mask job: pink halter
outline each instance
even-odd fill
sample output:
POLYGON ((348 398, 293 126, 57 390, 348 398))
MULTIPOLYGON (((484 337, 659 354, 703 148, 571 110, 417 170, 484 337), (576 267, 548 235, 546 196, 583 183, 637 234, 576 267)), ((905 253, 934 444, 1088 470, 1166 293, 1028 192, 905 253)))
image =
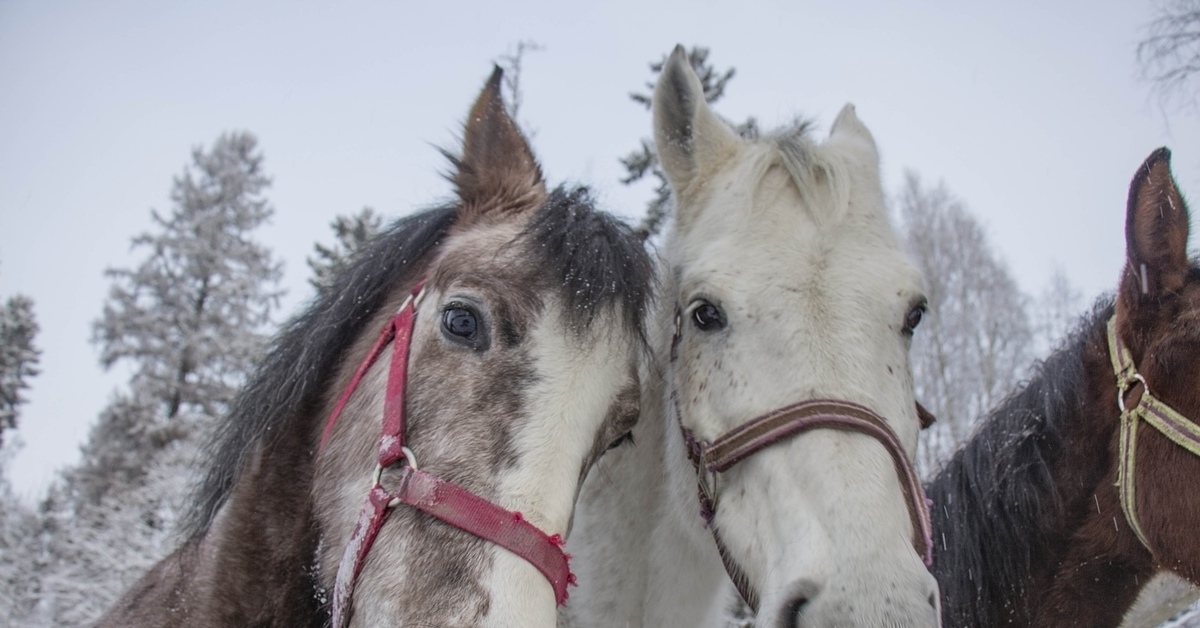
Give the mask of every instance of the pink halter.
POLYGON ((394 507, 405 504, 435 517, 449 524, 502 547, 527 560, 547 578, 554 590, 557 605, 563 605, 568 597, 567 586, 576 582, 569 568, 569 556, 562 549, 564 541, 560 534, 549 535, 525 520, 521 513, 505 509, 453 483, 418 469, 414 454, 405 444, 405 396, 410 348, 417 307, 423 295, 424 279, 413 287, 411 294, 383 328, 377 341, 340 397, 324 429, 320 444, 322 450, 339 416, 362 379, 390 343, 393 348, 386 393, 377 465, 373 475, 373 483, 339 565, 333 594, 332 627, 341 628, 347 625, 354 587, 375 539, 394 507), (396 488, 390 491, 381 485, 382 471, 403 462, 396 488))

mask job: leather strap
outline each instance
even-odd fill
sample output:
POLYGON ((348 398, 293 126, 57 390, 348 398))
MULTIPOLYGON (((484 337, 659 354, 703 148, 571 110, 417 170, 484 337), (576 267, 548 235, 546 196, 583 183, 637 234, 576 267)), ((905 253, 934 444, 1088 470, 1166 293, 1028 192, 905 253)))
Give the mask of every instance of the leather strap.
POLYGON ((1149 424, 1173 442, 1195 455, 1200 456, 1200 427, 1183 415, 1152 395, 1146 382, 1137 370, 1129 350, 1120 341, 1116 328, 1116 315, 1107 322, 1107 335, 1110 359, 1117 381, 1117 402, 1121 411, 1119 445, 1118 487, 1121 506, 1129 525, 1142 544, 1149 550, 1150 545, 1137 517, 1136 490, 1136 469, 1137 431, 1140 421, 1149 424), (1138 398, 1135 404, 1127 407, 1125 402, 1127 398, 1138 398))
POLYGON ((914 547, 927 566, 932 564, 932 526, 928 501, 913 465, 909 462, 902 445, 886 421, 865 406, 847 401, 831 399, 815 399, 804 401, 769 412, 734 428, 709 443, 697 440, 682 424, 691 459, 701 476, 702 497, 709 501, 706 510, 715 514, 716 496, 711 483, 705 476, 726 471, 751 455, 781 441, 814 429, 835 429, 860 433, 878 440, 892 457, 912 523, 914 547))

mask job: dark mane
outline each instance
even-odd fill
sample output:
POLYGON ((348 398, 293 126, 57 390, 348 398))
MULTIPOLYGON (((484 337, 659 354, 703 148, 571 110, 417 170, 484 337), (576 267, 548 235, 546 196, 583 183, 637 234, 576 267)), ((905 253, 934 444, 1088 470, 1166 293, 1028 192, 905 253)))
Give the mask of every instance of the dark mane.
POLYGON ((558 269, 553 281, 564 300, 568 321, 578 328, 586 328, 603 309, 617 305, 621 307, 627 330, 644 340, 643 320, 652 280, 652 266, 641 241, 630 227, 609 214, 596 210, 589 189, 581 186, 568 189, 561 186, 551 192, 545 204, 532 219, 522 235, 533 245, 534 256, 546 269, 558 269))
POLYGON ((211 463, 182 521, 184 536, 194 539, 204 534, 231 491, 235 481, 249 457, 268 435, 310 428, 309 422, 322 405, 322 397, 346 353, 368 322, 421 259, 441 242, 457 215, 455 206, 446 206, 403 218, 374 240, 337 278, 332 288, 316 298, 303 313, 286 323, 270 344, 263 359, 238 396, 229 415, 218 426, 206 452, 211 463))
MULTIPOLYGON (((219 424, 207 451, 210 465, 183 520, 184 534, 191 539, 203 535, 226 500, 245 464, 269 436, 312 428, 313 417, 321 410, 324 396, 346 352, 387 299, 413 273, 415 265, 442 241, 457 216, 456 207, 448 206, 405 218, 375 239, 333 283, 336 289, 319 296, 304 312, 284 326, 271 343, 262 362, 239 395, 228 417, 219 424)), ((653 271, 648 256, 630 227, 596 208, 588 190, 582 187, 555 189, 522 233, 535 264, 551 274, 546 280, 563 295, 568 322, 582 331, 606 308, 620 306, 627 330, 644 340, 643 319, 653 271)))
POLYGON ((1031 562, 1058 530, 1046 529, 1049 522, 1061 520, 1062 502, 1051 468, 1063 449, 1065 423, 1082 412, 1085 391, 1084 353, 1113 312, 1112 296, 1099 298, 1090 315, 1085 315, 1067 340, 1036 368, 1036 372, 1022 388, 1012 393, 984 420, 974 437, 957 452, 926 488, 933 505, 935 553, 933 572, 938 577, 943 603, 943 618, 946 626, 990 626, 1008 622, 1010 612, 1023 617, 1025 598, 1031 562))

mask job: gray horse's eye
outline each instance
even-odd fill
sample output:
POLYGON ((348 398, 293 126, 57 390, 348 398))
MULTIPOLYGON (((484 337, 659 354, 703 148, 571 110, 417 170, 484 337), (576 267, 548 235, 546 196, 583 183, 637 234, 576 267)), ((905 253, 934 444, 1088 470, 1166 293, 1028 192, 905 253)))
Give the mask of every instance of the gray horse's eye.
POLYGON ((697 306, 692 311, 691 318, 694 325, 699 329, 703 331, 714 331, 725 327, 726 322, 723 314, 719 308, 707 301, 701 300, 697 306))
POLYGON ((478 321, 475 313, 464 307, 449 307, 443 312, 442 323, 445 331, 455 336, 469 340, 474 340, 478 331, 478 321))

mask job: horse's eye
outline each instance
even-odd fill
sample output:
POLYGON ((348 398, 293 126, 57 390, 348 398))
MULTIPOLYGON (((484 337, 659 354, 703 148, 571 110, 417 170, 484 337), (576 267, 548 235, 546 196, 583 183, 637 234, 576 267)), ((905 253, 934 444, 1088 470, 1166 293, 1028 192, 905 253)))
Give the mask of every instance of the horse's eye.
POLYGON ((694 324, 697 328, 703 331, 711 331, 720 329, 724 327, 726 323, 723 314, 719 308, 707 301, 701 300, 698 305, 693 309, 691 317, 694 324))
POLYGON ((453 306, 444 310, 442 320, 444 330, 450 334, 469 340, 474 340, 478 330, 478 321, 475 313, 465 307, 453 306))
POLYGON ((908 313, 905 320, 904 333, 911 336, 922 320, 926 307, 923 303, 912 308, 908 313))
POLYGON ((633 444, 634 440, 632 430, 624 434, 610 443, 607 449, 609 451, 617 448, 626 443, 633 444))

